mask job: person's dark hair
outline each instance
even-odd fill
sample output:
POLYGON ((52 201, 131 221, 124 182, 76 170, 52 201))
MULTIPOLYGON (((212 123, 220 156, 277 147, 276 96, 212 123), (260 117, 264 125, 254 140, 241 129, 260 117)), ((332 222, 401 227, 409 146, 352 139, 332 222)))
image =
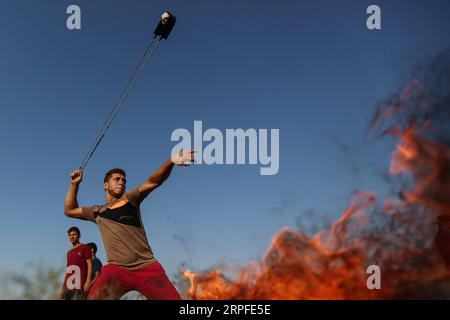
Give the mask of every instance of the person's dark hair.
POLYGON ((79 228, 75 227, 72 227, 68 229, 67 233, 69 234, 74 231, 80 236, 81 234, 79 228))
POLYGON ((94 251, 94 254, 98 253, 97 252, 97 247, 95 243, 91 242, 91 243, 86 244, 91 247, 94 251))
POLYGON ((123 175, 126 176, 126 174, 124 170, 120 168, 116 168, 109 170, 105 175, 104 179, 104 183, 108 181, 114 173, 118 173, 123 175))

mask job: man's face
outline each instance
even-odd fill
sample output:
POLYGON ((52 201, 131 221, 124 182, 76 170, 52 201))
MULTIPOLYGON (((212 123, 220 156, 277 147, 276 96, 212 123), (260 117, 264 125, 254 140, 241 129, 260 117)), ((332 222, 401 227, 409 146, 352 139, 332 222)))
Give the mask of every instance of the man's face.
POLYGON ((76 244, 78 243, 80 238, 79 234, 75 231, 71 231, 68 235, 69 240, 72 244, 76 244))
POLYGON ((93 248, 91 248, 91 252, 93 257, 95 257, 95 253, 93 248))
POLYGON ((125 176, 119 173, 114 173, 106 183, 105 181, 104 187, 108 194, 112 195, 116 198, 120 198, 124 193, 126 188, 126 180, 125 176))

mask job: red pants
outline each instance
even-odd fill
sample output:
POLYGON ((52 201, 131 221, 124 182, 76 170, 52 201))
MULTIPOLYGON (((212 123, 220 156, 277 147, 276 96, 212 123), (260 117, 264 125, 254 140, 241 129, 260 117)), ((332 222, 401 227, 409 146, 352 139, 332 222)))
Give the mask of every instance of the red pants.
POLYGON ((149 300, 180 300, 181 298, 177 291, 168 278, 164 270, 159 262, 155 262, 150 265, 137 270, 128 270, 112 264, 108 264, 102 267, 100 275, 96 280, 88 295, 88 300, 107 299, 117 299, 126 293, 133 290, 139 291, 149 300))

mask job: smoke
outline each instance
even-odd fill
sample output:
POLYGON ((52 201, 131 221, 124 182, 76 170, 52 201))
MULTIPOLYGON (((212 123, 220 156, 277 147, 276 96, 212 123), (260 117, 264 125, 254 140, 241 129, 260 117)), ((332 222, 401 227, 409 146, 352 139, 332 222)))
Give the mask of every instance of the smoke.
POLYGON ((233 280, 227 279, 219 268, 199 275, 188 271, 184 274, 191 282, 188 295, 193 299, 413 299, 421 298, 434 299, 450 298, 450 273, 433 242, 437 228, 432 224, 438 214, 450 213, 450 152, 448 148, 450 140, 449 112, 450 108, 450 49, 419 65, 414 70, 412 79, 406 86, 378 104, 367 131, 368 141, 394 136, 399 142, 393 153, 389 173, 395 189, 394 196, 382 200, 373 192, 356 191, 347 209, 338 220, 312 236, 307 236, 304 232, 284 228, 277 233, 261 261, 242 267, 233 280), (366 267, 373 264, 378 265, 382 271, 382 290, 369 290, 366 286, 366 267))
POLYGON ((377 106, 369 125, 367 135, 368 141, 375 139, 381 138, 391 130, 399 127, 406 128, 412 125, 426 129, 423 133, 428 138, 436 142, 450 147, 450 48, 433 57, 416 64, 411 75, 411 81, 403 88, 394 93, 390 98, 380 101, 377 106))

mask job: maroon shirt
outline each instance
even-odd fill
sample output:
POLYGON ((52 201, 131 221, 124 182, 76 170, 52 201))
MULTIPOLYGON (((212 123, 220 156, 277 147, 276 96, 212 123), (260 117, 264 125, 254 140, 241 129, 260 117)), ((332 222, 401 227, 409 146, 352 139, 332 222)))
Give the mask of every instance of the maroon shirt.
POLYGON ((82 244, 68 251, 67 256, 67 266, 66 273, 64 281, 64 286, 66 290, 83 290, 83 288, 87 278, 87 264, 85 260, 92 259, 92 252, 90 247, 84 244, 82 244))
POLYGON ((447 267, 450 267, 450 232, 439 230, 435 238, 435 243, 442 257, 445 261, 447 265, 447 267))

